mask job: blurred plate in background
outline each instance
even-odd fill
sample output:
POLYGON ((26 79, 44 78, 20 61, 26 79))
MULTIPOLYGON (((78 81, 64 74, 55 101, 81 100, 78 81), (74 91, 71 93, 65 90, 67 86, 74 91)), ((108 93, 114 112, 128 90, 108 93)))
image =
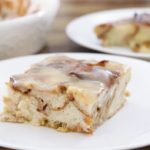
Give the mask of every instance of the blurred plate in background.
POLYGON ((70 39, 76 43, 85 47, 101 52, 114 54, 128 56, 139 58, 142 58, 150 60, 150 53, 136 53, 131 50, 132 49, 121 47, 103 47, 100 42, 100 41, 96 36, 94 32, 94 27, 99 24, 104 23, 111 22, 124 19, 134 17, 132 16, 136 13, 150 13, 150 8, 128 8, 126 9, 120 9, 112 10, 97 12, 85 15, 78 18, 74 20, 67 26, 66 31, 67 34, 70 39))

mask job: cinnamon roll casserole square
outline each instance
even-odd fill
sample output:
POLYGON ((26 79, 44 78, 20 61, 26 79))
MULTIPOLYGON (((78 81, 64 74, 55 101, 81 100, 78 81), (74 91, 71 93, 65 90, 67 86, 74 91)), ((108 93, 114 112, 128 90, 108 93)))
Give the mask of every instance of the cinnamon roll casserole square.
POLYGON ((8 93, 4 98, 4 109, 1 115, 1 121, 23 123, 28 123, 39 126, 45 126, 57 129, 57 130, 65 132, 69 131, 89 133, 90 134, 100 125, 115 114, 124 104, 126 100, 124 94, 126 87, 130 79, 130 69, 128 66, 115 62, 107 60, 101 60, 97 61, 91 60, 79 60, 68 57, 58 55, 47 58, 41 62, 31 66, 25 73, 19 75, 15 75, 11 76, 9 82, 7 83, 8 93))

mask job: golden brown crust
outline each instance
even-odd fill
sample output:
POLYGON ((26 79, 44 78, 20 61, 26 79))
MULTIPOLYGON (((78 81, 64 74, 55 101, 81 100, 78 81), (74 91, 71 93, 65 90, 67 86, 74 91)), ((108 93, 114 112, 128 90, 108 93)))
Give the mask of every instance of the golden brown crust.
POLYGON ((105 37, 105 36, 110 29, 112 28, 112 25, 110 24, 103 24, 99 25, 94 28, 94 32, 95 32, 98 38, 102 38, 104 41, 105 37))
POLYGON ((31 2, 29 0, 23 1, 25 0, 20 0, 18 3, 18 8, 17 12, 19 16, 23 16, 26 15, 29 8, 31 2))
POLYGON ((83 129, 79 124, 73 128, 71 128, 67 127, 67 125, 63 123, 59 122, 61 123, 56 123, 58 122, 51 124, 52 125, 48 124, 44 124, 43 126, 46 126, 52 128, 53 128, 60 132, 74 132, 85 133, 91 135, 92 135, 93 131, 93 130, 89 128, 87 131, 83 130, 83 129))
POLYGON ((124 95, 127 97, 131 96, 131 95, 130 91, 125 91, 124 95))

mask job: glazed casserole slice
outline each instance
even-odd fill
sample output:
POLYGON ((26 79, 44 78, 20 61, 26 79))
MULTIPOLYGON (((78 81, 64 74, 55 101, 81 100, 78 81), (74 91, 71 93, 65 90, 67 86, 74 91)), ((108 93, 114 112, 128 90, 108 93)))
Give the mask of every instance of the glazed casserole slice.
POLYGON ((135 14, 134 17, 127 19, 114 22, 106 23, 98 25, 94 28, 94 32, 95 32, 97 37, 102 41, 102 45, 106 47, 107 46, 111 47, 112 46, 120 46, 127 47, 131 48, 134 52, 137 52, 150 53, 150 14, 146 13, 142 13, 144 14, 135 14))
POLYGON ((69 131, 82 132, 87 133, 91 133, 95 130, 97 126, 101 125, 104 121, 111 117, 124 105, 125 101, 124 95, 125 89, 129 81, 130 77, 130 68, 127 66, 119 63, 106 60, 95 61, 93 60, 78 60, 64 56, 56 55, 57 56, 52 56, 30 67, 25 73, 18 75, 12 76, 7 84, 8 90, 8 95, 5 96, 4 101, 5 104, 3 113, 1 115, 1 120, 3 121, 23 123, 28 123, 39 126, 45 126, 57 129, 57 130, 66 132, 69 131))

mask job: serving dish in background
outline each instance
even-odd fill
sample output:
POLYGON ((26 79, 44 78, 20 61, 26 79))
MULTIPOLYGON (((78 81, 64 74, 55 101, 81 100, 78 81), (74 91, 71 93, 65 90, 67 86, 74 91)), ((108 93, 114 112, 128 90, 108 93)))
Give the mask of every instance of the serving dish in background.
POLYGON ((40 7, 39 11, 35 12, 35 13, 20 17, 15 18, 13 19, 1 20, 0 23, 0 59, 2 59, 19 56, 24 55, 32 54, 35 53, 45 46, 47 42, 47 37, 49 33, 51 24, 54 19, 55 16, 59 7, 59 0, 33 0, 33 3, 37 3, 40 7))

